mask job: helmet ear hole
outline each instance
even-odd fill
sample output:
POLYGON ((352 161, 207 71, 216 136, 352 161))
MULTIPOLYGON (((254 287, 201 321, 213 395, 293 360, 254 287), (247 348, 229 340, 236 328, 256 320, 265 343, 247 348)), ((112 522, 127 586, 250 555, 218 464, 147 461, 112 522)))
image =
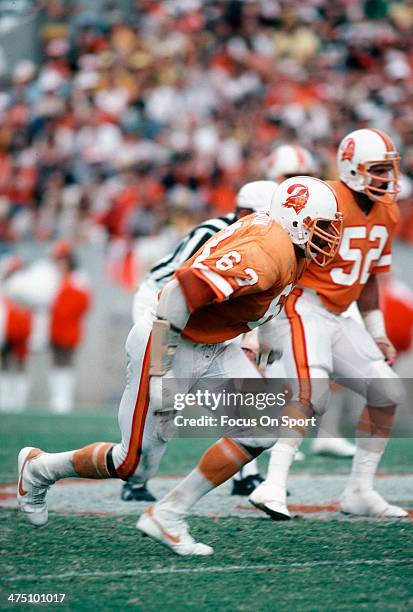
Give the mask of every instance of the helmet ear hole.
POLYGON ((356 174, 357 174, 355 170, 354 169, 350 171, 350 173, 352 176, 356 176, 356 174))
POLYGON ((298 228, 298 223, 297 221, 293 221, 292 224, 292 226, 296 228, 297 226, 298 228))

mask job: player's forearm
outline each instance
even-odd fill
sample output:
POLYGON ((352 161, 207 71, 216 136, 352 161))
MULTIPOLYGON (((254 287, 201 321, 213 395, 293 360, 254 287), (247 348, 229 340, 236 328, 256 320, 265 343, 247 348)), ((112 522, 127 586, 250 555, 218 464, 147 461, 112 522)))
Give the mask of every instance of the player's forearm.
POLYGON ((277 343, 277 330, 275 324, 275 320, 271 319, 257 328, 257 338, 259 347, 258 352, 258 357, 257 362, 260 367, 264 368, 280 358, 280 351, 274 348, 277 343))
POLYGON ((166 285, 162 293, 158 304, 157 313, 157 318, 153 324, 151 346, 151 355, 150 376, 163 376, 171 367, 181 332, 188 320, 190 314, 178 282, 174 279, 166 285))
POLYGON ((369 279, 358 301, 358 305, 367 330, 373 338, 380 349, 389 365, 393 365, 397 355, 395 348, 387 336, 385 322, 383 313, 380 308, 379 301, 379 289, 377 279, 374 274, 369 279))
POLYGON ((357 302, 360 311, 363 317, 367 313, 371 311, 379 309, 379 289, 377 279, 375 275, 370 276, 361 293, 357 302))
POLYGON ((379 289, 377 279, 375 275, 372 275, 368 280, 357 302, 362 317, 367 329, 373 338, 381 338, 386 336, 384 317, 379 305, 379 289))
POLYGON ((265 352, 269 353, 270 351, 274 350, 278 343, 278 331, 275 318, 273 318, 261 325, 257 329, 257 336, 259 348, 259 352, 265 353, 265 352))
POLYGON ((185 298, 179 283, 176 279, 171 279, 167 284, 163 290, 160 297, 156 313, 158 318, 169 321, 170 325, 180 331, 182 331, 186 325, 189 318, 190 314, 185 298))

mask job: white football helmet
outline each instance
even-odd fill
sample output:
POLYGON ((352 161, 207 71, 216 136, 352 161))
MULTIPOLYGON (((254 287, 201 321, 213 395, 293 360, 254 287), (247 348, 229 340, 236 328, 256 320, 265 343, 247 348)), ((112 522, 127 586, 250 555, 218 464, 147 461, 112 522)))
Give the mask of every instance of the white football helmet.
POLYGON ((343 138, 338 148, 337 158, 340 180, 346 184, 352 190, 364 193, 371 199, 376 200, 386 195, 393 197, 399 192, 399 169, 398 164, 400 156, 392 140, 384 133, 374 128, 364 128, 353 131, 343 138), (380 168, 380 172, 374 173, 375 167, 380 168))
POLYGON ((249 209, 255 212, 269 212, 271 205, 272 197, 277 186, 277 183, 270 181, 265 181, 255 181, 245 184, 240 190, 237 195, 236 203, 236 207, 240 209, 249 209))
POLYGON ((315 173, 316 165, 312 155, 308 150, 300 146, 287 144, 276 147, 265 161, 265 166, 266 178, 270 180, 277 180, 281 177, 285 177, 301 175, 311 175, 315 173))
POLYGON ((305 250, 306 256, 322 267, 326 266, 334 257, 340 245, 343 221, 343 215, 338 209, 338 202, 334 190, 322 180, 306 176, 296 176, 283 181, 278 187, 274 194, 271 205, 270 215, 280 224, 289 235, 293 243, 305 250))

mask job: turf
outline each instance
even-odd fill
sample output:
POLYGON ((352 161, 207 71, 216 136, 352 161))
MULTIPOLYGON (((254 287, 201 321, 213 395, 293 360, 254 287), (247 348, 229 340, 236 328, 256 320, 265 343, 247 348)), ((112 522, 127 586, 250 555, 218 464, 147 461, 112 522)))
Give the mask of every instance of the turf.
MULTIPOLYGON (((92 442, 101 441, 119 441, 119 431, 115 413, 101 412, 86 412, 57 417, 45 412, 30 411, 21 415, 0 415, 1 433, 0 460, 0 483, 16 481, 16 457, 19 449, 25 446, 37 446, 49 452, 57 452, 81 447, 92 442)), ((212 439, 184 439, 171 440, 161 466, 160 475, 184 475, 197 461, 202 452, 211 444, 212 439)), ((413 445, 410 439, 404 438, 392 440, 380 466, 381 470, 397 472, 413 472, 413 445)), ((292 470, 296 472, 321 473, 332 472, 347 473, 351 462, 347 460, 312 455, 308 453, 304 462, 294 462, 292 470)), ((260 459, 260 464, 263 469, 269 460, 265 454, 260 459)), ((305 452, 309 449, 309 442, 305 441, 302 447, 305 452)))
POLYGON ((327 525, 316 523, 283 525, 260 521, 225 519, 219 522, 191 519, 193 531, 217 548, 213 559, 179 559, 166 552, 157 544, 141 538, 134 528, 134 521, 123 518, 109 520, 92 517, 79 518, 54 516, 48 528, 35 531, 13 512, 4 512, 6 527, 2 530, 7 561, 4 565, 2 575, 9 587, 18 592, 65 592, 71 609, 92 609, 98 603, 104 610, 133 605, 143 610, 167 607, 182 610, 217 608, 222 610, 275 609, 325 610, 352 609, 364 603, 369 608, 402 609, 412 596, 408 562, 409 529, 393 524, 382 527, 363 524, 336 523, 327 525), (145 575, 126 575, 137 570, 176 569, 208 569, 212 566, 223 569, 208 573, 145 575), (397 558, 398 563, 393 565, 343 564, 352 561, 378 561, 397 558), (45 574, 51 577, 41 580, 30 578, 10 581, 6 578, 26 574, 45 574), (81 577, 84 572, 114 572, 120 573, 111 577, 81 577), (225 571, 225 567, 245 565, 245 571, 225 571), (56 576, 69 571, 79 575, 62 579, 56 576), (260 571, 249 570, 248 566, 268 566, 260 571), (318 562, 331 562, 331 565, 311 565, 318 562))
MULTIPOLYGON (((273 523, 267 520, 230 518, 211 520, 195 517, 189 520, 194 535, 215 547, 214 557, 199 559, 178 558, 156 543, 142 537, 135 529, 135 517, 121 516, 113 518, 53 514, 47 528, 33 529, 15 510, 2 510, 0 514, 1 585, 0 609, 17 606, 6 601, 9 592, 40 593, 66 593, 66 602, 43 607, 71 610, 114 610, 128 608, 135 610, 158 610, 164 608, 179 610, 296 610, 300 611, 361 610, 407 610, 413 608, 412 523, 379 523, 301 520, 284 523, 273 523)), ((117 440, 116 416, 88 414, 55 418, 39 412, 19 416, 1 416, 0 483, 16 480, 15 458, 18 448, 24 445, 37 445, 52 451, 78 447, 96 440, 117 440)), ((176 440, 171 442, 162 466, 163 474, 185 474, 210 440, 176 440)), ((413 451, 410 440, 393 440, 381 469, 397 472, 413 472, 413 451)), ((309 472, 348 471, 349 462, 308 456, 308 462, 295 464, 294 469, 309 472)), ((25 610, 39 607, 24 605, 25 610)))

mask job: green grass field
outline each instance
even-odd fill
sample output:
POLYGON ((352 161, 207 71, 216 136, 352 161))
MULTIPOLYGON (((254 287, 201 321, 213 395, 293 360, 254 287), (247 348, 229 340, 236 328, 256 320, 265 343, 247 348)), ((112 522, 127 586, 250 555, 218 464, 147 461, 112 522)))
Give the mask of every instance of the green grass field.
MULTIPOLYGON (((1 583, 0 610, 19 606, 6 601, 10 593, 66 593, 65 603, 46 606, 52 609, 81 610, 156 610, 165 608, 177 610, 352 610, 408 610, 413 608, 413 554, 412 521, 296 520, 285 523, 274 523, 266 519, 226 517, 215 519, 194 516, 189 520, 194 536, 214 546, 215 554, 207 558, 178 558, 158 544, 142 537, 135 529, 136 515, 101 516, 51 513, 48 526, 37 530, 31 527, 16 510, 2 508, 0 512, 1 525, 0 536, 1 583)), ((76 448, 96 440, 116 441, 118 437, 115 415, 86 414, 57 417, 32 412, 14 416, 1 415, 0 484, 16 481, 16 454, 21 446, 34 445, 53 451, 76 448)), ((210 440, 176 440, 171 442, 160 472, 165 475, 184 475, 194 464, 210 440)), ((408 474, 413 472, 413 445, 407 440, 392 440, 381 467, 382 471, 408 474)), ((294 471, 307 473, 308 479, 327 472, 347 473, 351 462, 308 455, 307 462, 294 464, 294 471)), ((35 609, 39 606, 24 604, 24 609, 35 609)), ((88 484, 82 490, 82 495, 88 496, 88 484)))

